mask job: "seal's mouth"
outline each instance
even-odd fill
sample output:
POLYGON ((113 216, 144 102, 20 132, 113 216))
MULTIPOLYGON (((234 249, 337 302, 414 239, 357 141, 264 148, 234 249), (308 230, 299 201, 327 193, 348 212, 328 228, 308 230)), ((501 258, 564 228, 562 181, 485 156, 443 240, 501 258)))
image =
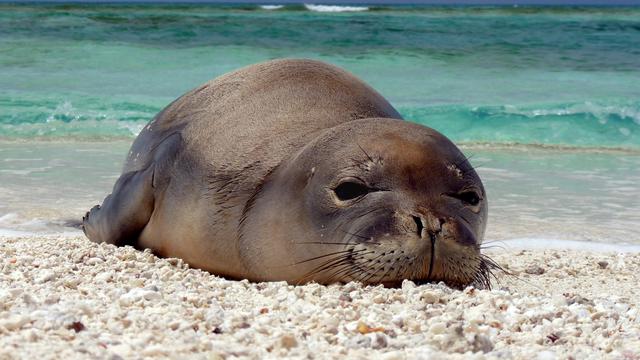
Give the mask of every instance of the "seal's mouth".
POLYGON ((481 289, 491 289, 492 281, 497 279, 497 273, 504 273, 508 274, 508 272, 487 255, 483 254, 478 251, 476 255, 469 256, 468 254, 458 256, 435 259, 436 255, 431 257, 432 266, 429 274, 426 278, 408 279, 419 285, 442 282, 451 288, 462 289, 468 286, 472 286, 481 289))
POLYGON ((480 255, 480 262, 477 271, 466 281, 460 281, 453 278, 449 278, 445 277, 441 279, 433 279, 429 276, 425 279, 414 279, 410 278, 385 281, 379 282, 386 288, 400 288, 405 280, 409 280, 419 286, 421 285, 430 284, 441 282, 452 288, 458 289, 462 290, 468 286, 472 286, 481 289, 491 289, 491 282, 497 278, 496 273, 501 272, 507 274, 509 273, 487 255, 480 255))
POLYGON ((309 260, 316 261, 313 268, 299 279, 298 284, 314 281, 325 284, 355 281, 367 285, 382 285, 389 288, 400 288, 404 280, 409 280, 419 285, 442 282, 453 288, 462 289, 468 286, 484 289, 490 289, 492 280, 496 279, 496 272, 507 272, 488 256, 480 253, 480 247, 457 244, 443 239, 434 233, 429 235, 428 241, 420 244, 407 244, 411 241, 402 242, 397 239, 380 242, 334 243, 335 246, 341 245, 341 249, 328 252, 309 260))
POLYGON ((432 276, 435 263, 435 255, 436 257, 435 247, 437 238, 437 234, 433 232, 429 232, 429 237, 431 244, 431 250, 430 255, 429 268, 427 278, 427 282, 432 276))

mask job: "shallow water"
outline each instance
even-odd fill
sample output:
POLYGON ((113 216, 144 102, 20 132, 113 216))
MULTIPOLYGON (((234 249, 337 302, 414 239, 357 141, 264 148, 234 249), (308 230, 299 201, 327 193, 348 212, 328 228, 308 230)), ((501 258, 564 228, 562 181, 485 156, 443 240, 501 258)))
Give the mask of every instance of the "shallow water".
POLYGON ((587 242, 613 244, 640 244, 640 77, 640 7, 429 7, 403 6, 369 7, 306 7, 301 5, 266 8, 248 5, 0 5, 0 232, 74 232, 62 226, 63 220, 77 219, 107 194, 116 179, 131 141, 149 119, 176 97, 211 78, 248 64, 280 57, 305 57, 328 61, 349 70, 376 88, 408 119, 436 128, 462 146, 477 167, 489 193, 490 216, 486 239, 489 245, 587 242))
MULTIPOLYGON (((640 245, 640 203, 636 200, 640 189, 640 154, 632 153, 524 148, 490 148, 466 145, 463 150, 477 169, 486 187, 490 209, 486 245, 503 246, 505 240, 527 239, 531 242, 582 241, 597 243, 640 245)), ((0 177, 0 231, 52 232, 56 233, 74 231, 61 225, 67 220, 79 219, 89 208, 98 203, 107 195, 118 176, 130 143, 126 141, 96 142, 6 142, 0 142, 0 157, 2 163, 0 177)))

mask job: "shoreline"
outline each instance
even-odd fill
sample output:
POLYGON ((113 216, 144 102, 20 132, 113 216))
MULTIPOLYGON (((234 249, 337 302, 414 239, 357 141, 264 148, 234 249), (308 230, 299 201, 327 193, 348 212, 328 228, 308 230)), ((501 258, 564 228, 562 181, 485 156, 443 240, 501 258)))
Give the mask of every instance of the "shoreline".
MULTIPOLYGON (((611 146, 607 145, 600 146, 586 145, 579 145, 548 143, 526 143, 502 141, 495 142, 477 141, 454 141, 457 146, 462 150, 467 151, 485 151, 506 152, 519 154, 534 151, 543 154, 592 154, 636 156, 640 155, 640 147, 611 146)), ((0 135, 0 144, 14 145, 29 144, 51 145, 62 144, 80 144, 84 145, 105 144, 111 144, 116 143, 123 146, 130 146, 136 138, 137 134, 132 134, 128 136, 50 136, 24 137, 12 137, 0 135)))
MULTIPOLYGON (((499 249, 494 251, 512 252, 523 251, 558 250, 589 252, 595 254, 620 253, 640 253, 640 245, 639 241, 626 242, 606 242, 594 241, 587 239, 573 239, 557 237, 540 236, 542 237, 518 237, 501 239, 485 239, 483 245, 490 249, 499 249)), ((84 239, 82 231, 67 227, 60 221, 48 225, 54 224, 62 228, 66 228, 69 230, 63 231, 53 230, 49 232, 21 230, 0 227, 0 242, 2 239, 15 238, 27 239, 36 238, 44 238, 48 239, 55 238, 84 239)))
POLYGON ((487 253, 514 275, 499 277, 492 290, 454 290, 438 284, 416 285, 406 280, 401 288, 363 287, 358 284, 290 286, 282 282, 258 283, 226 280, 187 266, 177 259, 160 259, 148 252, 91 243, 83 237, 43 236, 27 238, 0 236, 0 358, 129 357, 198 357, 224 358, 231 356, 261 358, 318 356, 397 359, 421 357, 476 358, 637 358, 640 354, 640 316, 638 312, 640 253, 610 253, 575 250, 491 250, 487 253))

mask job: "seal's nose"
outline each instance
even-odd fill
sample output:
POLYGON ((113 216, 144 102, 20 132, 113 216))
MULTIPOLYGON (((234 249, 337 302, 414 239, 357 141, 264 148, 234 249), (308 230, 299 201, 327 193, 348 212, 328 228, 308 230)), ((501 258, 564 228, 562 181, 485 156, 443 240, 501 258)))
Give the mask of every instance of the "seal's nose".
POLYGON ((414 221, 416 225, 418 237, 422 237, 429 236, 430 238, 434 237, 442 231, 442 227, 445 221, 444 219, 435 216, 429 213, 425 215, 421 214, 412 216, 414 221))
POLYGON ((416 225, 417 231, 418 236, 421 237, 423 236, 424 225, 423 224, 422 218, 414 215, 412 217, 416 225))

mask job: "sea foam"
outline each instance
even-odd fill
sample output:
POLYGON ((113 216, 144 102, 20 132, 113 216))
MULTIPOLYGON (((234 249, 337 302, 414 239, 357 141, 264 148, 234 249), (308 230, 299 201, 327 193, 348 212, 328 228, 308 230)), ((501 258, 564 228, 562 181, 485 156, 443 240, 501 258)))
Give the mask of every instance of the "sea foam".
POLYGON ((597 252, 616 252, 621 253, 636 252, 640 252, 640 245, 635 244, 617 243, 611 243, 584 241, 543 238, 520 238, 501 241, 496 242, 496 245, 504 247, 507 250, 519 249, 534 250, 545 250, 549 249, 564 250, 579 250, 597 252))
POLYGON ((264 10, 276 10, 281 9, 285 6, 283 5, 260 5, 260 8, 264 10))
POLYGON ((369 9, 368 7, 354 6, 349 6, 327 5, 323 5, 305 4, 306 8, 311 11, 322 12, 355 12, 368 11, 369 9))
POLYGON ((14 213, 8 213, 0 216, 0 237, 33 237, 43 235, 53 235, 76 236, 82 233, 81 230, 69 227, 61 220, 53 221, 40 218, 27 218, 14 213))

